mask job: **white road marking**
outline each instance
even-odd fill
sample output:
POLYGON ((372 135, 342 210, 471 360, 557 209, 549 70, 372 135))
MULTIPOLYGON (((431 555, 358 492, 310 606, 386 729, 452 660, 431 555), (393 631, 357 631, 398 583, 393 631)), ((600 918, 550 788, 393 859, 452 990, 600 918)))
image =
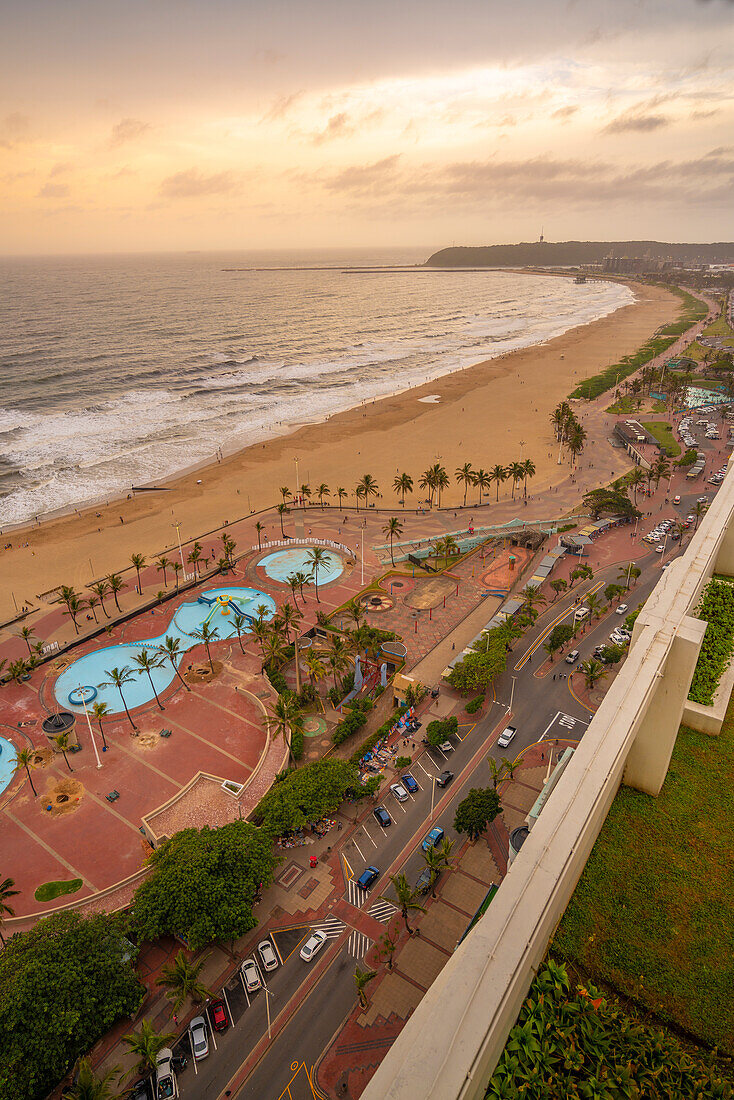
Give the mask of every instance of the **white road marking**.
POLYGON ((434 776, 426 770, 420 762, 421 761, 416 761, 417 766, 421 768, 421 769, 430 781, 433 782, 434 776))
POLYGON ((366 858, 356 842, 353 838, 352 842, 359 853, 363 862, 366 862, 366 858))
POLYGON ((362 933, 354 930, 350 935, 348 941, 348 949, 351 956, 358 960, 363 959, 367 952, 372 941, 362 933))
POLYGON ((360 888, 354 879, 350 879, 348 883, 348 900, 354 907, 359 908, 362 900, 362 893, 360 888))
POLYGON ((367 914, 382 923, 388 923, 399 910, 393 904, 387 901, 375 902, 369 909, 367 914))
POLYGON ((222 989, 222 995, 225 1002, 230 1020, 231 1025, 234 1029, 235 1025, 235 1021, 227 995, 225 986, 222 989))
POLYGON ((370 841, 377 850, 378 845, 369 833, 365 826, 362 824, 362 829, 367 836, 370 841))
POLYGON ((336 938, 343 932, 346 926, 344 922, 335 917, 331 916, 324 919, 324 921, 316 922, 310 926, 312 930, 321 930, 326 933, 327 938, 336 938))
POLYGON ((554 724, 556 720, 559 716, 561 712, 556 712, 553 718, 546 728, 541 736, 540 735, 539 741, 542 741, 546 736, 554 724))

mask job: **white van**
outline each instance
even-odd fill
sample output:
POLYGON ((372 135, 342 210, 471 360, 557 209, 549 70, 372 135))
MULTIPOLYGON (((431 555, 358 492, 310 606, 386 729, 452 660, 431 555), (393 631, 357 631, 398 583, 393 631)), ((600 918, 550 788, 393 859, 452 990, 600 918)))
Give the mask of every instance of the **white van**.
POLYGON ((579 622, 584 620, 590 615, 590 610, 587 606, 582 606, 575 610, 574 614, 574 621, 579 622))

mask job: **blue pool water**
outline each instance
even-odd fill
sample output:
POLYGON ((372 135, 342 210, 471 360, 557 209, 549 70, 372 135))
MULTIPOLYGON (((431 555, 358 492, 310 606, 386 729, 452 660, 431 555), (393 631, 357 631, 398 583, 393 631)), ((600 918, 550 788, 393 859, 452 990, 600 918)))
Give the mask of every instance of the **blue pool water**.
POLYGON ((0 792, 4 791, 9 784, 15 772, 15 767, 16 751, 14 745, 0 736, 0 792))
MULTIPOLYGON (((310 576, 312 571, 307 558, 310 551, 308 547, 297 548, 277 551, 267 556, 258 563, 264 570, 267 576, 282 583, 287 583, 288 577, 297 572, 302 572, 310 576)), ((323 561, 319 567, 318 574, 319 584, 332 581, 341 575, 344 568, 343 561, 340 555, 327 550, 323 561)))
MULTIPOLYGON (((219 639, 234 637, 237 633, 233 624, 234 610, 225 616, 216 600, 217 596, 229 596, 243 613, 255 617, 259 606, 264 605, 267 609, 265 619, 272 618, 276 608, 274 600, 262 592, 251 588, 219 587, 202 593, 212 604, 192 602, 182 604, 175 612, 165 631, 160 636, 140 641, 109 646, 81 657, 60 675, 55 684, 55 695, 62 708, 83 714, 83 704, 71 702, 68 696, 80 686, 96 688, 95 702, 106 703, 110 714, 119 713, 124 710, 118 689, 113 686, 103 686, 110 680, 107 670, 129 666, 136 678, 122 688, 128 708, 141 706, 154 698, 148 675, 133 663, 133 658, 145 649, 156 650, 164 643, 167 636, 179 639, 181 649, 179 664, 183 661, 187 650, 197 644, 191 633, 199 631, 204 620, 217 630, 219 639)), ((160 692, 170 684, 176 675, 168 658, 163 666, 151 673, 156 690, 160 692)))

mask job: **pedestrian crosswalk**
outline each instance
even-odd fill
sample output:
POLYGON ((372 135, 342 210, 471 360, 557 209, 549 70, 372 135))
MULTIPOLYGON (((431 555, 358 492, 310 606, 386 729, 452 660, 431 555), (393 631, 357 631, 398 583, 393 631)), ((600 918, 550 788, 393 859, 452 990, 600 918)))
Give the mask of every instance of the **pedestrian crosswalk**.
POLYGON ((374 919, 382 923, 386 923, 390 921, 394 915, 398 912, 397 908, 391 903, 387 901, 380 901, 373 904, 368 911, 368 915, 374 919))
POLYGON ((353 878, 348 881, 348 890, 347 901, 354 907, 359 908, 364 900, 364 893, 353 878))
POLYGON ((559 724, 567 728, 572 729, 575 725, 577 720, 570 715, 563 713, 558 720, 559 724))
POLYGON ((324 932, 328 938, 335 938, 342 934, 346 927, 344 922, 333 916, 330 916, 321 921, 313 923, 312 930, 320 930, 324 932))
POLYGON ((348 950, 351 956, 358 960, 364 958, 371 944, 371 940, 365 935, 358 931, 352 931, 348 940, 348 950))

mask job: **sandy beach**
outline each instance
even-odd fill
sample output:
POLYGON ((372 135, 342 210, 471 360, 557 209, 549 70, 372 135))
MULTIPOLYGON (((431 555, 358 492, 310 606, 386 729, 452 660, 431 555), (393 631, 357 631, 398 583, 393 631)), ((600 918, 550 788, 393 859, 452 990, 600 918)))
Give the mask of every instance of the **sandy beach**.
MULTIPOLYGON (((637 349, 661 325, 678 317, 680 301, 662 288, 630 283, 638 300, 603 319, 571 330, 546 344, 516 351, 401 393, 296 429, 292 434, 256 444, 220 461, 167 482, 170 491, 125 498, 7 534, 14 548, 2 551, 3 568, 0 592, 0 615, 12 616, 11 589, 19 599, 31 598, 61 583, 82 587, 93 578, 128 566, 131 552, 153 557, 171 548, 175 541, 174 519, 180 522, 182 541, 280 501, 279 486, 296 487, 296 458, 299 483, 328 484, 334 508, 339 485, 349 492, 348 505, 354 507, 354 486, 365 473, 373 474, 383 496, 377 506, 401 511, 391 485, 397 471, 410 473, 418 490, 405 501, 409 507, 424 495, 417 487, 422 470, 440 460, 452 477, 452 486, 443 497, 445 504, 460 504, 464 492, 453 482, 453 471, 465 462, 486 469, 529 457, 538 469, 528 491, 546 489, 568 473, 557 465, 549 413, 582 380, 637 349), (420 401, 435 394, 439 401, 420 401)), ((271 537, 280 537, 277 517, 271 513, 263 520, 271 537)))

